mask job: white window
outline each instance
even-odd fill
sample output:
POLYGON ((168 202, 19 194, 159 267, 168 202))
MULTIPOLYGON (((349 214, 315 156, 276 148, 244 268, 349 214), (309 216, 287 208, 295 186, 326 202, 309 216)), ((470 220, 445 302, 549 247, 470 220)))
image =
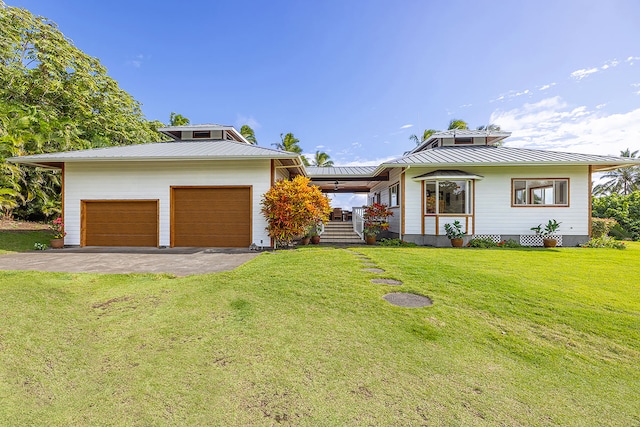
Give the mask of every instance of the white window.
POLYGON ((569 206, 569 179, 512 179, 512 206, 569 206))
POLYGON ((391 207, 395 206, 399 206, 399 194, 400 188, 399 183, 396 183, 389 188, 389 200, 388 205, 391 207))
POLYGON ((466 180, 460 181, 425 181, 425 214, 471 214, 471 204, 470 195, 471 181, 466 180))

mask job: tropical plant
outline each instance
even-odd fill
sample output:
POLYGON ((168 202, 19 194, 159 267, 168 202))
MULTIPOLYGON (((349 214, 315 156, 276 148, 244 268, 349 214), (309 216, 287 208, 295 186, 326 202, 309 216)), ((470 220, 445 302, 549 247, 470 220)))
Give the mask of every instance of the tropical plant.
POLYGON ((608 235, 609 233, 618 223, 615 219, 609 218, 592 218, 592 237, 597 238, 608 235))
POLYGON ((67 233, 65 231, 65 226, 63 222, 61 217, 58 217, 51 222, 50 227, 50 228, 53 233, 53 238, 56 239, 60 239, 65 237, 67 233))
POLYGON ((331 211, 330 202, 327 196, 322 193, 319 187, 310 184, 309 178, 300 175, 290 180, 283 180, 276 182, 272 188, 262 197, 262 212, 265 216, 268 224, 267 229, 269 236, 275 240, 277 246, 289 246, 295 238, 302 236, 309 232, 311 227, 328 221, 331 211))
POLYGON ((381 232, 389 229, 388 217, 393 216, 393 211, 389 210, 386 205, 378 203, 374 203, 364 207, 363 218, 364 219, 363 232, 366 236, 375 236, 381 232))
POLYGON ((591 239, 586 243, 580 246, 586 248, 605 248, 622 249, 620 250, 626 249, 626 245, 622 242, 618 241, 613 238, 609 236, 604 235, 599 237, 595 237, 591 239))
POLYGON ((257 145, 257 139, 256 139, 254 130, 248 125, 244 124, 246 125, 241 126, 240 133, 246 140, 252 144, 257 145))
POLYGON ((462 226, 459 220, 455 220, 453 223, 449 223, 445 224, 444 229, 445 227, 446 236, 450 239, 461 239, 466 233, 462 230, 462 226))
POLYGON ((294 137, 293 133, 287 133, 287 135, 280 133, 281 142, 272 144, 278 149, 284 151, 291 152, 299 154, 302 154, 302 149, 299 145, 299 139, 294 137))
POLYGON ((492 239, 488 238, 474 238, 469 241, 468 245, 469 247, 478 248, 488 248, 497 247, 498 243, 494 242, 492 239))
POLYGON ((190 120, 186 117, 180 114, 174 113, 176 112, 171 112, 170 115, 169 125, 172 126, 182 126, 190 124, 190 120))
POLYGON ((333 167, 334 165, 333 161, 331 159, 330 161, 330 156, 326 153, 318 150, 315 154, 314 158, 311 163, 312 166, 321 167, 333 167))
POLYGON ((618 225, 613 227, 610 231, 611 235, 617 238, 638 240, 640 237, 640 191, 635 191, 628 195, 623 195, 615 193, 606 196, 594 197, 592 201, 592 213, 594 217, 603 218, 611 218, 617 221, 618 225))
MULTIPOLYGON (((604 174, 602 179, 607 181, 595 186, 593 191, 595 195, 604 195, 616 193, 624 195, 628 195, 635 191, 640 190, 640 166, 628 166, 615 169, 604 174)), ((632 152, 628 149, 621 151, 620 156, 631 159, 636 159, 640 150, 636 150, 632 152)))
POLYGON ((555 219, 550 219, 543 229, 542 224, 540 224, 536 227, 532 227, 531 230, 535 232, 537 235, 541 235, 544 238, 550 238, 558 229, 561 223, 556 221, 555 219))
POLYGON ((468 125, 466 121, 459 119, 452 119, 449 123, 448 130, 452 130, 457 129, 466 130, 468 129, 468 125))
POLYGON ((419 139, 417 135, 413 134, 409 136, 409 139, 415 142, 416 145, 419 145, 424 142, 428 140, 433 134, 438 132, 437 130, 433 129, 427 129, 423 131, 423 134, 419 139))

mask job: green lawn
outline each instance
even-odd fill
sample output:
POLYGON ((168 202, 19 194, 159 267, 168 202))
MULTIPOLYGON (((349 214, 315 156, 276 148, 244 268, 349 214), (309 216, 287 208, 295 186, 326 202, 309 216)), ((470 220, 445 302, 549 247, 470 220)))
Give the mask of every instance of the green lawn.
POLYGON ((34 243, 39 242, 48 245, 53 236, 50 231, 6 231, 0 231, 0 254, 4 254, 14 252, 21 252, 35 249, 34 248, 34 243))
POLYGON ((181 278, 158 275, 113 275, 0 272, 0 419, 3 425, 305 425, 318 426, 361 425, 496 425, 631 426, 640 424, 640 244, 634 243, 625 251, 602 249, 448 249, 357 247, 386 271, 382 276, 366 272, 357 257, 346 250, 314 247, 263 255, 232 272, 181 278), (435 301, 432 307, 408 309, 392 306, 381 298, 385 293, 402 290, 427 295, 435 301), (371 284, 370 279, 380 276, 404 281, 401 287, 371 284))

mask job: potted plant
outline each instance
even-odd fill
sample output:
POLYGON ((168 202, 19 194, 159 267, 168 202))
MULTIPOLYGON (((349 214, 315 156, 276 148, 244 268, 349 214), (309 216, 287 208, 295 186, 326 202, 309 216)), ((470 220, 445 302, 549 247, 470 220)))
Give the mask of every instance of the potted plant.
POLYGON ((553 237, 554 234, 558 229, 561 223, 558 222, 554 219, 550 219, 543 229, 541 224, 530 229, 536 233, 536 234, 541 236, 543 240, 543 247, 547 248, 557 247, 557 239, 553 237))
POLYGON ((366 243, 372 246, 376 241, 376 237, 381 231, 389 229, 388 217, 393 215, 393 212, 388 209, 386 205, 375 203, 364 207, 363 219, 364 219, 363 231, 366 243))
POLYGON ((53 233, 53 237, 50 241, 51 248, 55 249, 64 248, 64 238, 67 234, 64 229, 65 226, 63 222, 61 217, 57 217, 50 225, 50 228, 53 233))
POLYGON ((319 244, 320 240, 320 236, 318 230, 318 226, 314 224, 310 229, 309 231, 310 241, 312 244, 319 244))
POLYGON ((462 227, 460 221, 457 220, 452 223, 448 223, 444 226, 446 233, 447 237, 450 239, 452 247, 463 247, 463 237, 466 233, 462 231, 462 227))

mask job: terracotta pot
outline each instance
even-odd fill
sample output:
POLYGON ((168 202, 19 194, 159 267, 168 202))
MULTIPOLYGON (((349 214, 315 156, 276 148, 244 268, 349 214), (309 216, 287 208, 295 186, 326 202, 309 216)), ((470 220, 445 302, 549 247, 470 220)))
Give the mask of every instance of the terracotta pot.
POLYGON ((312 244, 319 244, 320 240, 320 236, 318 235, 314 235, 316 236, 311 236, 310 240, 312 244))
POLYGON ((303 245, 308 245, 310 242, 310 236, 305 236, 300 240, 300 244, 303 245))
POLYGON ((455 239, 450 239, 452 247, 462 247, 463 245, 463 239, 461 238, 453 238, 455 239))
POLYGON ((557 241, 556 239, 548 238, 543 238, 543 244, 545 248, 552 248, 557 246, 557 241))
POLYGON ((365 240, 367 245, 375 245, 376 241, 376 235, 365 235, 365 240))
POLYGON ((53 249, 59 249, 64 247, 64 238, 61 238, 57 239, 51 239, 50 242, 50 247, 53 249))

